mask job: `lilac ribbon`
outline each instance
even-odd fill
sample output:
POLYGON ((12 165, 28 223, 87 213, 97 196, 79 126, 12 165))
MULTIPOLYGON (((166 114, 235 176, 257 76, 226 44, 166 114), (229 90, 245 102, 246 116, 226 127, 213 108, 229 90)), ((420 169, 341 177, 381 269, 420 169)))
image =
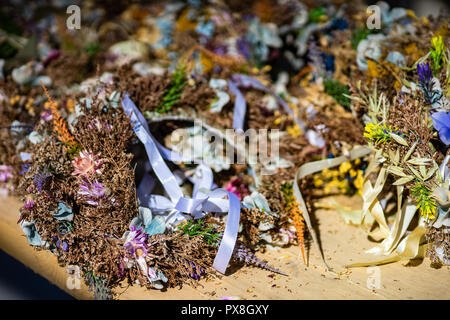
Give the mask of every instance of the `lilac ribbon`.
MULTIPOLYGON (((235 245, 239 228, 240 210, 240 202, 236 195, 224 189, 216 189, 212 191, 212 172, 210 168, 201 162, 197 168, 193 178, 194 184, 194 189, 193 198, 185 197, 182 192, 175 177, 164 161, 162 153, 166 159, 173 161, 181 161, 190 162, 194 159, 186 159, 184 156, 165 148, 154 139, 149 130, 147 122, 126 93, 121 103, 124 111, 130 118, 135 134, 144 145, 147 154, 152 168, 165 190, 170 199, 159 195, 150 195, 148 204, 150 209, 156 213, 160 213, 170 211, 174 211, 171 219, 175 222, 179 219, 185 218, 181 214, 186 213, 193 215, 195 218, 201 217, 202 211, 221 213, 228 213, 225 229, 218 251, 212 267, 224 274, 232 255, 235 245), (228 195, 228 199, 222 199, 228 195)), ((139 189, 141 196, 144 191, 145 185, 139 189)))
POLYGON ((306 127, 304 123, 299 119, 295 116, 293 110, 289 107, 285 101, 278 96, 273 90, 268 87, 264 85, 259 81, 246 75, 242 74, 234 74, 228 82, 229 86, 230 92, 236 96, 234 108, 233 121, 233 129, 243 129, 243 125, 245 117, 246 109, 246 103, 244 97, 240 91, 238 87, 251 88, 263 91, 272 95, 283 108, 292 118, 302 131, 305 132, 306 127))
POLYGON ((230 79, 228 82, 228 84, 230 92, 236 96, 234 108, 233 121, 233 128, 237 130, 239 129, 243 130, 244 123, 246 111, 246 102, 244 97, 237 85, 234 81, 230 79))

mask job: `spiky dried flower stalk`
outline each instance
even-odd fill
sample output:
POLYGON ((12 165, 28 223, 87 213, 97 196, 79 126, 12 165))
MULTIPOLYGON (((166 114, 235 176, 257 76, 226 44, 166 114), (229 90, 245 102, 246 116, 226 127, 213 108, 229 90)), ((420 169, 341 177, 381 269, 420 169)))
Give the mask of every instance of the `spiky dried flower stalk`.
POLYGON ((268 263, 257 258, 255 254, 252 252, 240 242, 236 244, 233 254, 233 258, 239 261, 239 262, 243 263, 271 271, 280 274, 287 276, 287 274, 275 268, 271 267, 268 263))
POLYGON ((48 100, 50 104, 50 109, 53 117, 52 119, 55 132, 57 133, 58 139, 69 147, 69 149, 74 149, 77 145, 77 143, 67 128, 66 124, 64 120, 59 113, 56 106, 43 82, 41 80, 41 84, 44 90, 48 100))
POLYGON ((43 191, 43 188, 48 178, 52 176, 51 175, 48 171, 48 166, 41 171, 39 172, 34 176, 33 181, 36 187, 40 193, 43 191))
POLYGON ((282 191, 286 201, 285 209, 289 212, 289 217, 292 221, 292 225, 295 227, 297 237, 300 247, 304 264, 306 264, 304 249, 304 237, 305 225, 303 216, 303 212, 299 208, 299 203, 297 202, 293 192, 292 184, 289 183, 282 185, 282 191))
POLYGON ((97 300, 112 300, 113 298, 113 293, 111 292, 111 288, 108 286, 107 281, 105 278, 97 276, 91 271, 85 273, 84 278, 86 283, 89 287, 89 291, 94 291, 94 299, 97 300))

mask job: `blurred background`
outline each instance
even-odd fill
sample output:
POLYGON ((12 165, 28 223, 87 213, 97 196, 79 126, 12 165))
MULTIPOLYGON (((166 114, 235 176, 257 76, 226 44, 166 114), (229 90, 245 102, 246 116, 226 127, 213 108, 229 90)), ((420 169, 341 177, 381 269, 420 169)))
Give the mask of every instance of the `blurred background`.
POLYGON ((30 269, 26 267, 20 262, 16 260, 4 252, 0 250, 0 300, 35 300, 39 299, 46 300, 66 300, 73 299, 72 297, 49 282, 49 281, 35 273, 30 269))
MULTIPOLYGON (((39 276, 19 262, 0 250, 0 300, 11 299, 45 299, 60 300, 73 299, 72 297, 52 284, 47 280, 39 276)), ((438 15, 440 11, 448 12, 449 6, 449 2, 445 0, 400 0, 394 1, 384 0, 392 7, 401 7, 411 9, 415 12, 417 16, 421 16, 438 15)), ((367 1, 368 5, 377 3, 379 1, 367 1)))
MULTIPOLYGON (((444 12, 448 12, 450 2, 446 0, 397 0, 399 1, 393 0, 391 1, 387 0, 383 1, 387 3, 392 7, 401 7, 413 10, 417 16, 430 16, 428 15, 437 16, 441 9, 444 12)), ((376 4, 379 0, 374 1, 365 1, 369 4, 376 4)))

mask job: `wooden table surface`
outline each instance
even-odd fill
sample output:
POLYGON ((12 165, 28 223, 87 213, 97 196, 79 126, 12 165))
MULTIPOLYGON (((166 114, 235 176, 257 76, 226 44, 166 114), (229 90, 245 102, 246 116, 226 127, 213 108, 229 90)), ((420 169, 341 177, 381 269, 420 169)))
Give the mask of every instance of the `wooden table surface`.
MULTIPOLYGON (((289 274, 287 277, 279 275, 268 277, 273 273, 250 267, 245 267, 236 271, 232 275, 208 281, 202 280, 197 288, 185 286, 181 289, 171 288, 164 291, 148 290, 137 285, 118 288, 119 299, 219 299, 223 297, 233 297, 237 299, 450 299, 450 267, 444 267, 437 269, 431 268, 428 258, 406 267, 406 262, 399 262, 380 266, 376 272, 380 276, 379 289, 369 289, 367 284, 374 273, 374 269, 362 268, 345 269, 345 265, 355 262, 372 261, 374 257, 363 252, 376 244, 369 241, 365 233, 358 227, 345 224, 336 212, 328 210, 320 210, 315 214, 319 225, 320 241, 329 264, 337 273, 327 272, 321 263, 319 254, 313 244, 308 251, 310 266, 305 266, 298 256, 299 251, 298 247, 269 251, 258 256, 267 260, 275 267, 289 274)), ((55 256, 45 251, 38 251, 29 245, 21 229, 17 224, 20 203, 14 198, 0 196, 0 248, 77 299, 92 299, 93 295, 82 282, 81 289, 69 289, 66 284, 69 277, 65 268, 58 265, 55 256)), ((361 204, 359 198, 345 199, 356 208, 361 204)))

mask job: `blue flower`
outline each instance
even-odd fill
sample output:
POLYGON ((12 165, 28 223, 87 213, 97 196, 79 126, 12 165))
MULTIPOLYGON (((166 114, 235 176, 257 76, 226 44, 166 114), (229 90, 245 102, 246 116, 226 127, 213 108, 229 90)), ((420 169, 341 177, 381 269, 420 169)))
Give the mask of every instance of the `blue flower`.
POLYGON ((21 168, 23 169, 18 173, 21 175, 25 174, 26 173, 27 173, 31 166, 31 163, 27 163, 23 164, 21 168))
POLYGON ((426 104, 432 105, 435 109, 439 103, 442 97, 442 93, 440 89, 435 87, 435 79, 432 78, 432 71, 430 67, 428 61, 425 65, 425 63, 418 64, 417 70, 419 77, 419 87, 423 93, 426 104))
POLYGON ((348 23, 345 19, 341 18, 334 18, 336 19, 332 20, 330 27, 330 30, 343 30, 347 28, 348 27, 348 23))
POLYGON ((425 64, 426 63, 421 63, 417 65, 417 70, 419 77, 419 82, 424 83, 428 82, 432 77, 432 72, 428 62, 425 64))
POLYGON ((439 136, 442 142, 448 146, 449 144, 450 146, 450 113, 444 112, 437 112, 431 115, 433 121, 433 125, 435 129, 439 132, 439 136))
POLYGON ((324 52, 321 52, 321 55, 326 71, 330 71, 328 72, 334 73, 335 69, 335 58, 333 55, 329 55, 324 52))

